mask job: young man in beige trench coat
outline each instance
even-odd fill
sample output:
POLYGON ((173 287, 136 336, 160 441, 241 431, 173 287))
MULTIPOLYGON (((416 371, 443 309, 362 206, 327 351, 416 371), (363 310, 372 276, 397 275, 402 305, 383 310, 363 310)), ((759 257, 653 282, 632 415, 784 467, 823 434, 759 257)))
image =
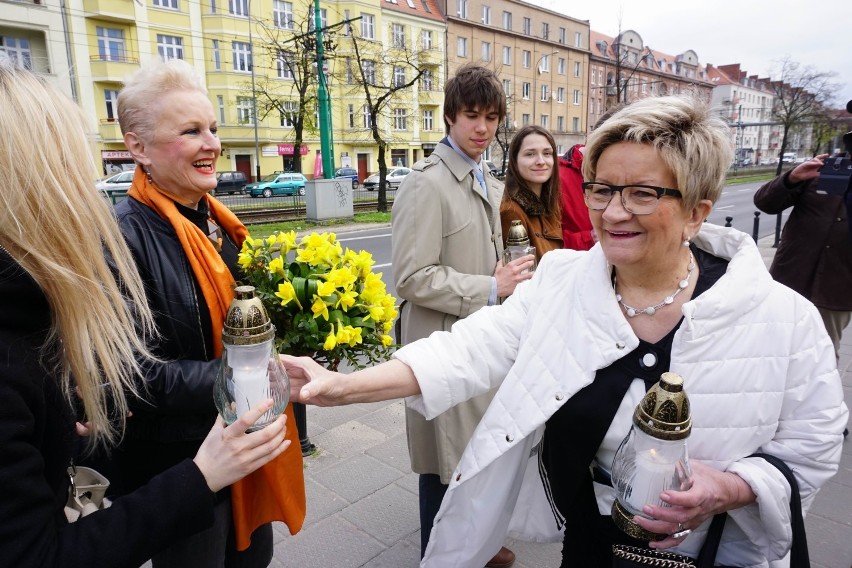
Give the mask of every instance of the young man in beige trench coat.
MULTIPOLYGON (((504 265, 501 261, 503 247, 499 211, 503 187, 482 165, 482 158, 506 113, 505 95, 500 81, 492 71, 480 66, 465 65, 446 83, 444 117, 447 134, 430 156, 416 163, 400 187, 392 208, 392 257, 397 295, 405 301, 400 311, 400 343, 406 344, 439 331, 448 331, 454 322, 511 294, 518 283, 531 277, 532 255, 504 265)), ((493 396, 493 391, 459 405, 428 422, 414 410, 405 410, 411 466, 420 478, 421 557, 425 550, 434 519, 452 474, 472 434, 493 396)), ((514 563, 515 555, 504 547, 486 566, 490 568, 508 568, 514 563)))

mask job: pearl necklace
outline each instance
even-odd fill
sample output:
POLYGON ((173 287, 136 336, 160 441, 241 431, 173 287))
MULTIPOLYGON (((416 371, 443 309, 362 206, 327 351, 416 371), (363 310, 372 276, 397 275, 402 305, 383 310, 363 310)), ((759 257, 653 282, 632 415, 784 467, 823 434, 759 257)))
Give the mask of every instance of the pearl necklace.
MULTIPOLYGON (((616 293, 616 298, 629 317, 635 317, 640 314, 644 314, 652 316, 660 309, 673 303, 675 297, 689 286, 689 280, 695 268, 694 258, 690 250, 689 255, 688 273, 678 284, 678 288, 671 294, 667 296, 658 304, 641 309, 632 307, 623 302, 621 294, 616 293)), ((613 274, 613 288, 615 291, 616 285, 616 278, 613 274)))

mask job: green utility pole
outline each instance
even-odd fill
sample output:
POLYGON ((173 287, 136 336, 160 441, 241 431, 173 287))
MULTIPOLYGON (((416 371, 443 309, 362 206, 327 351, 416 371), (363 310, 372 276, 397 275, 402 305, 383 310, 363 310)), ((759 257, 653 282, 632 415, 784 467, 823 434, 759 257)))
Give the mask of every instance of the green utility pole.
POLYGON ((333 136, 330 106, 330 99, 328 91, 327 80, 324 70, 324 50, 320 4, 320 0, 314 0, 314 9, 315 13, 314 22, 316 37, 316 58, 318 85, 319 121, 323 177, 327 179, 334 178, 334 159, 333 136))

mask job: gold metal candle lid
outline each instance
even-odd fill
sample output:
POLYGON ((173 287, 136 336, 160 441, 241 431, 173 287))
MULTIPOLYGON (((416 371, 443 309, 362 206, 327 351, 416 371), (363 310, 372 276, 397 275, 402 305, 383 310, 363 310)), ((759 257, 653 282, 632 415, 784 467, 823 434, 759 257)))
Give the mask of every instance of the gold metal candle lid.
POLYGON ((238 286, 234 292, 234 298, 231 302, 225 317, 222 337, 224 344, 237 345, 250 345, 262 343, 274 337, 275 328, 272 324, 260 298, 256 297, 254 286, 238 286))
POLYGON ((506 237, 507 242, 507 246, 529 246, 530 242, 526 231, 520 220, 513 220, 508 230, 508 233, 506 237))
POLYGON ((654 438, 666 440, 679 440, 687 438, 691 431, 691 421, 689 401, 686 393, 683 389, 683 379, 680 375, 670 372, 666 372, 661 375, 661 380, 648 391, 636 409, 633 420, 634 424, 641 430, 654 438))

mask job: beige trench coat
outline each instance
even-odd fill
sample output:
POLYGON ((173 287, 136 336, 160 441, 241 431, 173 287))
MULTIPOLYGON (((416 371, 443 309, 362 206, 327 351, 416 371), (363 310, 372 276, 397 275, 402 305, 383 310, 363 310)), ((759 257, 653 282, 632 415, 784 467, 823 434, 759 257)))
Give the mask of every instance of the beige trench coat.
MULTIPOLYGON (((397 296, 406 301, 400 313, 401 323, 400 343, 405 344, 429 336, 432 332, 449 330, 454 322, 487 305, 491 290, 492 275, 503 249, 499 209, 503 188, 502 184, 487 173, 488 200, 480 193, 470 165, 447 144, 439 143, 430 157, 417 162, 399 189, 392 208, 392 258, 397 296)), ((406 409, 406 419, 411 467, 414 472, 437 474, 447 484, 475 428, 493 397, 492 391, 450 409, 429 422, 418 412, 406 409)))

